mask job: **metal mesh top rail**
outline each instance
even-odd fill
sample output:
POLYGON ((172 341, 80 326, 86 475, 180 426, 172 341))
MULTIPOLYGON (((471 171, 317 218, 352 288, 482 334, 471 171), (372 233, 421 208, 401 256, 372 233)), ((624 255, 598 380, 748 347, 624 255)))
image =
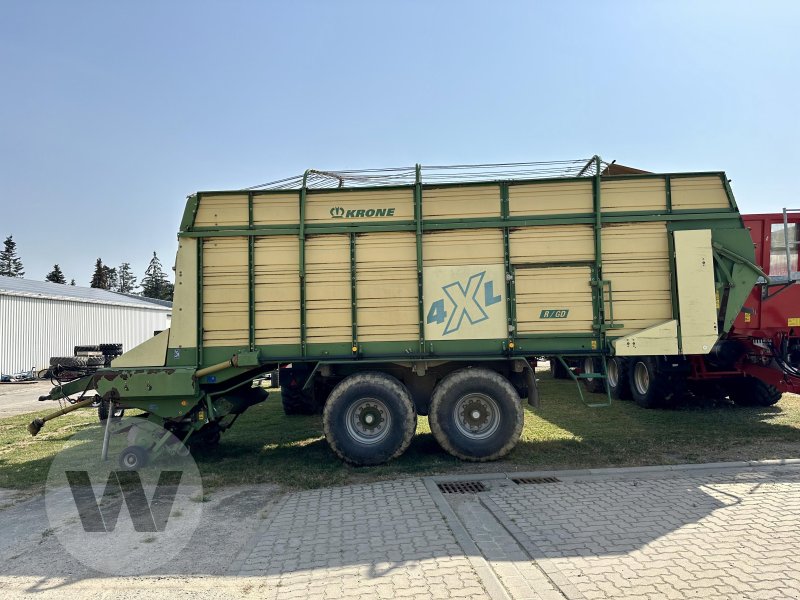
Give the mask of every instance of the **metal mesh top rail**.
POLYGON ((608 165, 595 157, 581 159, 539 162, 505 163, 492 163, 468 165, 421 165, 414 167, 332 171, 309 169, 305 174, 274 181, 246 188, 248 190, 288 190, 301 189, 305 180, 306 189, 345 188, 382 186, 411 185, 417 183, 417 176, 422 184, 462 183, 488 181, 502 181, 551 178, 591 177, 597 174, 598 165, 602 169, 608 165))

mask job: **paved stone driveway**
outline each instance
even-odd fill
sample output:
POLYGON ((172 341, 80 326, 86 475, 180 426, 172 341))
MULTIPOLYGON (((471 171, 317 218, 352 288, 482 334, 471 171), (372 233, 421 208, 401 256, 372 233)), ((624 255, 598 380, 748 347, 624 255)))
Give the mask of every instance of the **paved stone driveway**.
POLYGON ((419 479, 312 491, 289 495, 275 506, 253 542, 237 559, 239 574, 250 579, 259 595, 266 598, 527 598, 540 600, 614 598, 800 598, 800 464, 653 470, 629 469, 531 474, 557 477, 557 482, 517 483, 504 474, 475 476, 487 490, 477 493, 440 493, 436 482, 465 478, 419 479))
POLYGON ((684 474, 675 477, 574 479, 558 483, 499 488, 479 499, 568 598, 800 598, 800 469, 696 475, 684 474))
POLYGON ((264 598, 362 598, 366 599, 403 597, 448 598, 486 598, 486 592, 478 575, 447 526, 423 482, 418 479, 402 481, 317 490, 290 495, 272 511, 271 517, 257 543, 240 568, 240 575, 253 576, 264 598))

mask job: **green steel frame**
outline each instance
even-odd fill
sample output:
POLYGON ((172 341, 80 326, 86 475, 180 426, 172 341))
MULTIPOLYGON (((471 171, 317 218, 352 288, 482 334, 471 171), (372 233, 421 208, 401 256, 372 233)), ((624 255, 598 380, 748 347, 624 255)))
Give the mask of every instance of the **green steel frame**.
POLYGON ((414 203, 414 221, 416 252, 417 280, 418 290, 418 301, 419 355, 425 355, 424 312, 423 283, 423 225, 422 198, 421 165, 417 164, 415 168, 414 203))
MULTIPOLYGON (((320 224, 306 223, 307 195, 341 192, 343 188, 326 189, 309 189, 307 183, 311 170, 306 170, 300 190, 219 191, 201 192, 189 197, 179 233, 181 237, 198 238, 198 343, 196 356, 185 350, 175 364, 213 365, 245 349, 222 347, 203 347, 203 240, 210 237, 248 236, 248 279, 250 284, 249 311, 249 351, 259 351, 263 361, 346 361, 356 359, 365 361, 476 358, 497 360, 544 353, 562 355, 600 354, 607 351, 615 328, 622 326, 613 322, 613 297, 609 282, 603 279, 602 228, 608 223, 665 222, 669 231, 702 227, 733 229, 744 227, 724 172, 649 174, 602 176, 600 157, 595 157, 595 174, 590 177, 578 177, 444 184, 424 184, 420 165, 416 165, 414 185, 344 188, 353 193, 372 190, 405 189, 413 191, 414 219, 375 222, 320 224), (424 235, 427 231, 497 228, 502 230, 508 332, 506 339, 426 343, 424 328, 423 269, 424 235), (585 224, 593 227, 595 256, 591 263, 580 263, 591 268, 592 299, 595 315, 593 331, 585 334, 523 335, 518 334, 515 295, 515 270, 527 266, 511 264, 509 241, 511 231, 519 226, 585 224), (357 234, 382 231, 406 231, 415 233, 418 298, 419 333, 417 341, 359 343, 357 316, 357 234), (308 344, 306 322, 306 261, 305 242, 307 235, 347 234, 349 238, 352 330, 351 344, 308 344), (255 236, 296 235, 299 245, 300 343, 291 345, 257 345, 255 333, 255 236), (592 180, 592 213, 540 216, 511 216, 509 212, 509 189, 516 185, 543 184, 561 181, 583 181, 592 180), (483 218, 424 219, 422 209, 425 189, 471 187, 479 185, 498 187, 499 217, 483 218), (665 203, 663 211, 603 211, 601 196, 603 182, 625 179, 662 179, 665 185, 665 203), (672 205, 672 180, 698 176, 712 176, 721 178, 729 203, 728 209, 675 210, 672 205), (194 221, 203 195, 241 195, 247 193, 248 226, 194 227, 194 221), (295 225, 255 225, 253 218, 253 197, 298 193, 299 222, 295 225)), ((673 278, 672 287, 673 316, 677 318, 679 311, 674 272, 674 255, 671 234, 669 239, 673 278)))
POLYGON ((350 263, 350 288, 352 335, 352 351, 355 355, 358 351, 358 337, 357 314, 357 273, 356 250, 356 234, 352 232, 349 235, 350 263))

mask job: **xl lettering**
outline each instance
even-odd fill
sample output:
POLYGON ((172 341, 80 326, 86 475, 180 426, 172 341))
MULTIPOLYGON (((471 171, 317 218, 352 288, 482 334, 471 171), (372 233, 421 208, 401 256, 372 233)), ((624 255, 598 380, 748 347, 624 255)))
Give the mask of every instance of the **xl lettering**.
POLYGON ((454 333, 460 329, 465 319, 472 325, 488 320, 489 316, 484 308, 502 302, 502 296, 495 293, 493 281, 484 282, 486 270, 469 277, 465 284, 459 281, 442 286, 445 297, 432 302, 426 317, 427 324, 445 324, 443 335, 454 333))

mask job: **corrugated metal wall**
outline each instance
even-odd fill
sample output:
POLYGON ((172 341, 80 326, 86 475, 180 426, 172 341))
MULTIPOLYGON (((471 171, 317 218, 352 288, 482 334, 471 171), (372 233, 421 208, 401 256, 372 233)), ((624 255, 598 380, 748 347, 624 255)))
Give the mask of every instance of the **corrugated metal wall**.
POLYGON ((167 329, 171 312, 144 308, 5 295, 0 295, 0 372, 11 373, 33 367, 42 368, 49 365, 50 356, 72 356, 75 345, 91 345, 103 343, 121 343, 126 351, 152 337, 154 331, 167 329))

